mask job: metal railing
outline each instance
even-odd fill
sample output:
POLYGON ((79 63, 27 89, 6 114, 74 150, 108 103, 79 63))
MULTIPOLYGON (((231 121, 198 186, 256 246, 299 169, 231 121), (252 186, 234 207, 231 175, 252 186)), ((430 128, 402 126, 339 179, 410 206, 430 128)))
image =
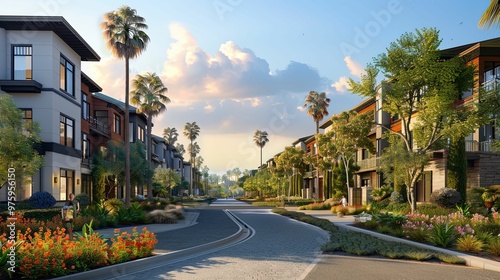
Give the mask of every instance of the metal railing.
POLYGON ((380 166, 380 157, 372 157, 374 158, 370 158, 362 160, 356 162, 357 165, 360 166, 360 170, 375 168, 379 166, 380 166))
POLYGON ((109 135, 109 130, 108 126, 94 117, 87 117, 86 121, 89 123, 89 127, 92 129, 105 135, 109 135))
POLYGON ((472 140, 466 140, 465 147, 467 152, 487 152, 492 151, 491 147, 492 143, 491 141, 486 141, 480 142, 472 140))

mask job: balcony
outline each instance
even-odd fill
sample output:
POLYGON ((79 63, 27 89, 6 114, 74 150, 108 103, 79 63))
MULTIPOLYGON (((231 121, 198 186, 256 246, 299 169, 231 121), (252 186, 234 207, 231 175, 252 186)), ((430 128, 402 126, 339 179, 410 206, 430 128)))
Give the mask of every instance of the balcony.
POLYGON ((102 122, 97 119, 93 117, 88 117, 85 119, 89 124, 90 131, 94 133, 95 134, 107 137, 110 137, 110 134, 108 126, 102 122))
POLYGON ((372 157, 374 158, 370 158, 362 160, 356 162, 357 165, 360 166, 360 171, 366 170, 369 169, 375 169, 380 166, 380 157, 372 157))
POLYGON ((481 142, 470 140, 466 140, 465 147, 467 152, 488 152, 492 151, 491 147, 492 143, 491 141, 485 141, 481 142))

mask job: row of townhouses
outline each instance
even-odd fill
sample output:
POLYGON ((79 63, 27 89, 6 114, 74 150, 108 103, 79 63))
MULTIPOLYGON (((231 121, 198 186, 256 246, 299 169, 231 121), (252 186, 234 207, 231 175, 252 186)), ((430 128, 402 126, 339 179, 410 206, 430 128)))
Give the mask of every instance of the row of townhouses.
MULTIPOLYGON (((70 193, 83 193, 92 194, 92 176, 91 172, 92 156, 95 151, 102 148, 110 141, 125 142, 145 141, 146 133, 146 116, 138 111, 136 107, 130 106, 130 121, 128 125, 124 124, 125 104, 102 93, 103 89, 80 69, 83 62, 98 62, 101 58, 63 17, 53 16, 44 17, 24 16, 0 16, 0 94, 10 94, 18 108, 24 112, 24 117, 40 124, 42 142, 37 148, 38 153, 44 156, 44 164, 32 177, 30 183, 22 183, 18 180, 18 200, 29 198, 36 191, 48 191, 58 200, 67 200, 70 193), (129 129, 130 139, 124 139, 124 129, 129 129)), ((190 179, 190 163, 184 162, 183 158, 174 147, 168 144, 162 137, 153 136, 152 160, 155 167, 170 168, 176 170, 188 183, 190 179)), ((123 198, 123 187, 112 188, 108 186, 106 190, 107 197, 123 198)), ((145 187, 136 185, 132 194, 145 194, 145 187)), ((1 188, 0 193, 0 201, 5 201, 7 196, 7 188, 1 188)))
MULTIPOLYGON (((354 175, 354 185, 348 190, 349 204, 362 204, 370 199, 370 193, 373 188, 379 188, 384 185, 384 179, 380 171, 380 159, 387 142, 383 137, 383 127, 389 127, 394 131, 401 131, 402 127, 400 119, 395 118, 384 112, 383 87, 380 87, 377 97, 367 98, 351 109, 359 113, 373 115, 373 122, 380 125, 373 125, 368 137, 376 148, 375 153, 371 153, 367 150, 359 150, 356 156, 356 163, 360 168, 354 175)), ((492 151, 490 147, 492 140, 500 140, 500 134, 495 123, 490 123, 477 128, 473 133, 466 137, 467 179, 467 187, 485 187, 500 183, 500 153, 492 151)), ((500 86, 500 38, 497 38, 441 50, 441 55, 443 59, 459 56, 465 58, 466 63, 474 65, 477 71, 476 84, 476 91, 480 86, 489 89, 500 86)), ((423 175, 417 185, 417 202, 428 202, 433 191, 446 187, 447 150, 437 150, 432 153, 431 161, 426 167, 423 175)), ((323 186, 323 176, 321 172, 317 179, 315 169, 311 167, 303 176, 302 189, 297 195, 307 198, 322 199, 328 198, 324 189, 331 186, 323 186)), ((303 149, 306 154, 317 155, 315 135, 311 135, 300 138, 293 142, 292 146, 303 149)), ((458 109, 470 102, 474 102, 472 91, 463 95, 461 100, 455 103, 458 109)), ((330 130, 331 121, 327 120, 319 126, 325 133, 330 130)), ((271 159, 267 161, 267 166, 272 166, 275 160, 271 159)))

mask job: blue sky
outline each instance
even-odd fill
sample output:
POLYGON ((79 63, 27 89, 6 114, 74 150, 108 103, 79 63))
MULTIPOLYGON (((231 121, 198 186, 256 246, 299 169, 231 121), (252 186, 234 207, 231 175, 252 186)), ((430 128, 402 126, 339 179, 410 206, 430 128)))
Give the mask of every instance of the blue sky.
POLYGON ((187 146, 188 141, 182 134, 184 123, 196 121, 202 130, 197 141, 201 149, 201 155, 212 173, 222 174, 236 166, 243 170, 256 168, 260 162, 260 149, 253 143, 252 136, 257 129, 268 131, 270 140, 263 150, 264 161, 274 156, 297 139, 315 132, 314 122, 303 109, 304 99, 310 90, 327 93, 331 100, 329 109, 330 115, 349 109, 360 102, 361 98, 348 92, 345 82, 347 78, 359 79, 364 67, 404 33, 427 27, 434 27, 441 31, 442 49, 498 37, 500 33, 497 29, 483 30, 477 28, 478 19, 489 4, 489 0, 466 1, 340 0, 335 1, 287 0, 204 0, 123 1, 31 0, 20 1, 0 0, 1 15, 62 15, 102 58, 100 62, 82 62, 82 70, 104 88, 102 93, 124 100, 124 62, 113 58, 106 48, 99 27, 105 13, 116 9, 125 4, 130 6, 146 19, 151 42, 144 54, 131 62, 132 79, 138 73, 157 72, 169 89, 168 97, 172 100, 164 114, 154 120, 153 132, 160 136, 165 127, 174 127, 180 132, 179 141, 187 146))

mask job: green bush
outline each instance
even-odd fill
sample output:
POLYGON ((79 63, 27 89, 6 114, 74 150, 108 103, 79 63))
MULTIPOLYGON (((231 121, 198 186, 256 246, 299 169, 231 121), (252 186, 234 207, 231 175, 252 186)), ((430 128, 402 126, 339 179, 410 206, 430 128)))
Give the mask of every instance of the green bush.
POLYGON ((29 199, 30 204, 35 208, 44 209, 52 207, 56 204, 56 200, 53 195, 48 192, 44 191, 40 192, 37 192, 32 195, 29 199))
POLYGON ((460 193, 457 191, 453 189, 447 188, 443 188, 435 191, 431 193, 431 196, 430 201, 444 207, 453 208, 457 205, 461 203, 462 199, 460 193))
POLYGON ((393 191, 391 194, 389 199, 391 204, 392 203, 394 204, 403 203, 404 201, 404 197, 401 195, 402 194, 396 191, 393 191))
POLYGON ((433 223, 433 229, 429 230, 429 234, 427 237, 427 241, 433 245, 444 248, 447 248, 454 244, 454 243, 458 237, 458 233, 450 223, 446 222, 447 223, 433 223))
POLYGON ((81 208, 85 207, 90 205, 91 201, 90 200, 90 196, 88 194, 84 193, 81 193, 77 195, 76 194, 75 198, 79 203, 81 208))

